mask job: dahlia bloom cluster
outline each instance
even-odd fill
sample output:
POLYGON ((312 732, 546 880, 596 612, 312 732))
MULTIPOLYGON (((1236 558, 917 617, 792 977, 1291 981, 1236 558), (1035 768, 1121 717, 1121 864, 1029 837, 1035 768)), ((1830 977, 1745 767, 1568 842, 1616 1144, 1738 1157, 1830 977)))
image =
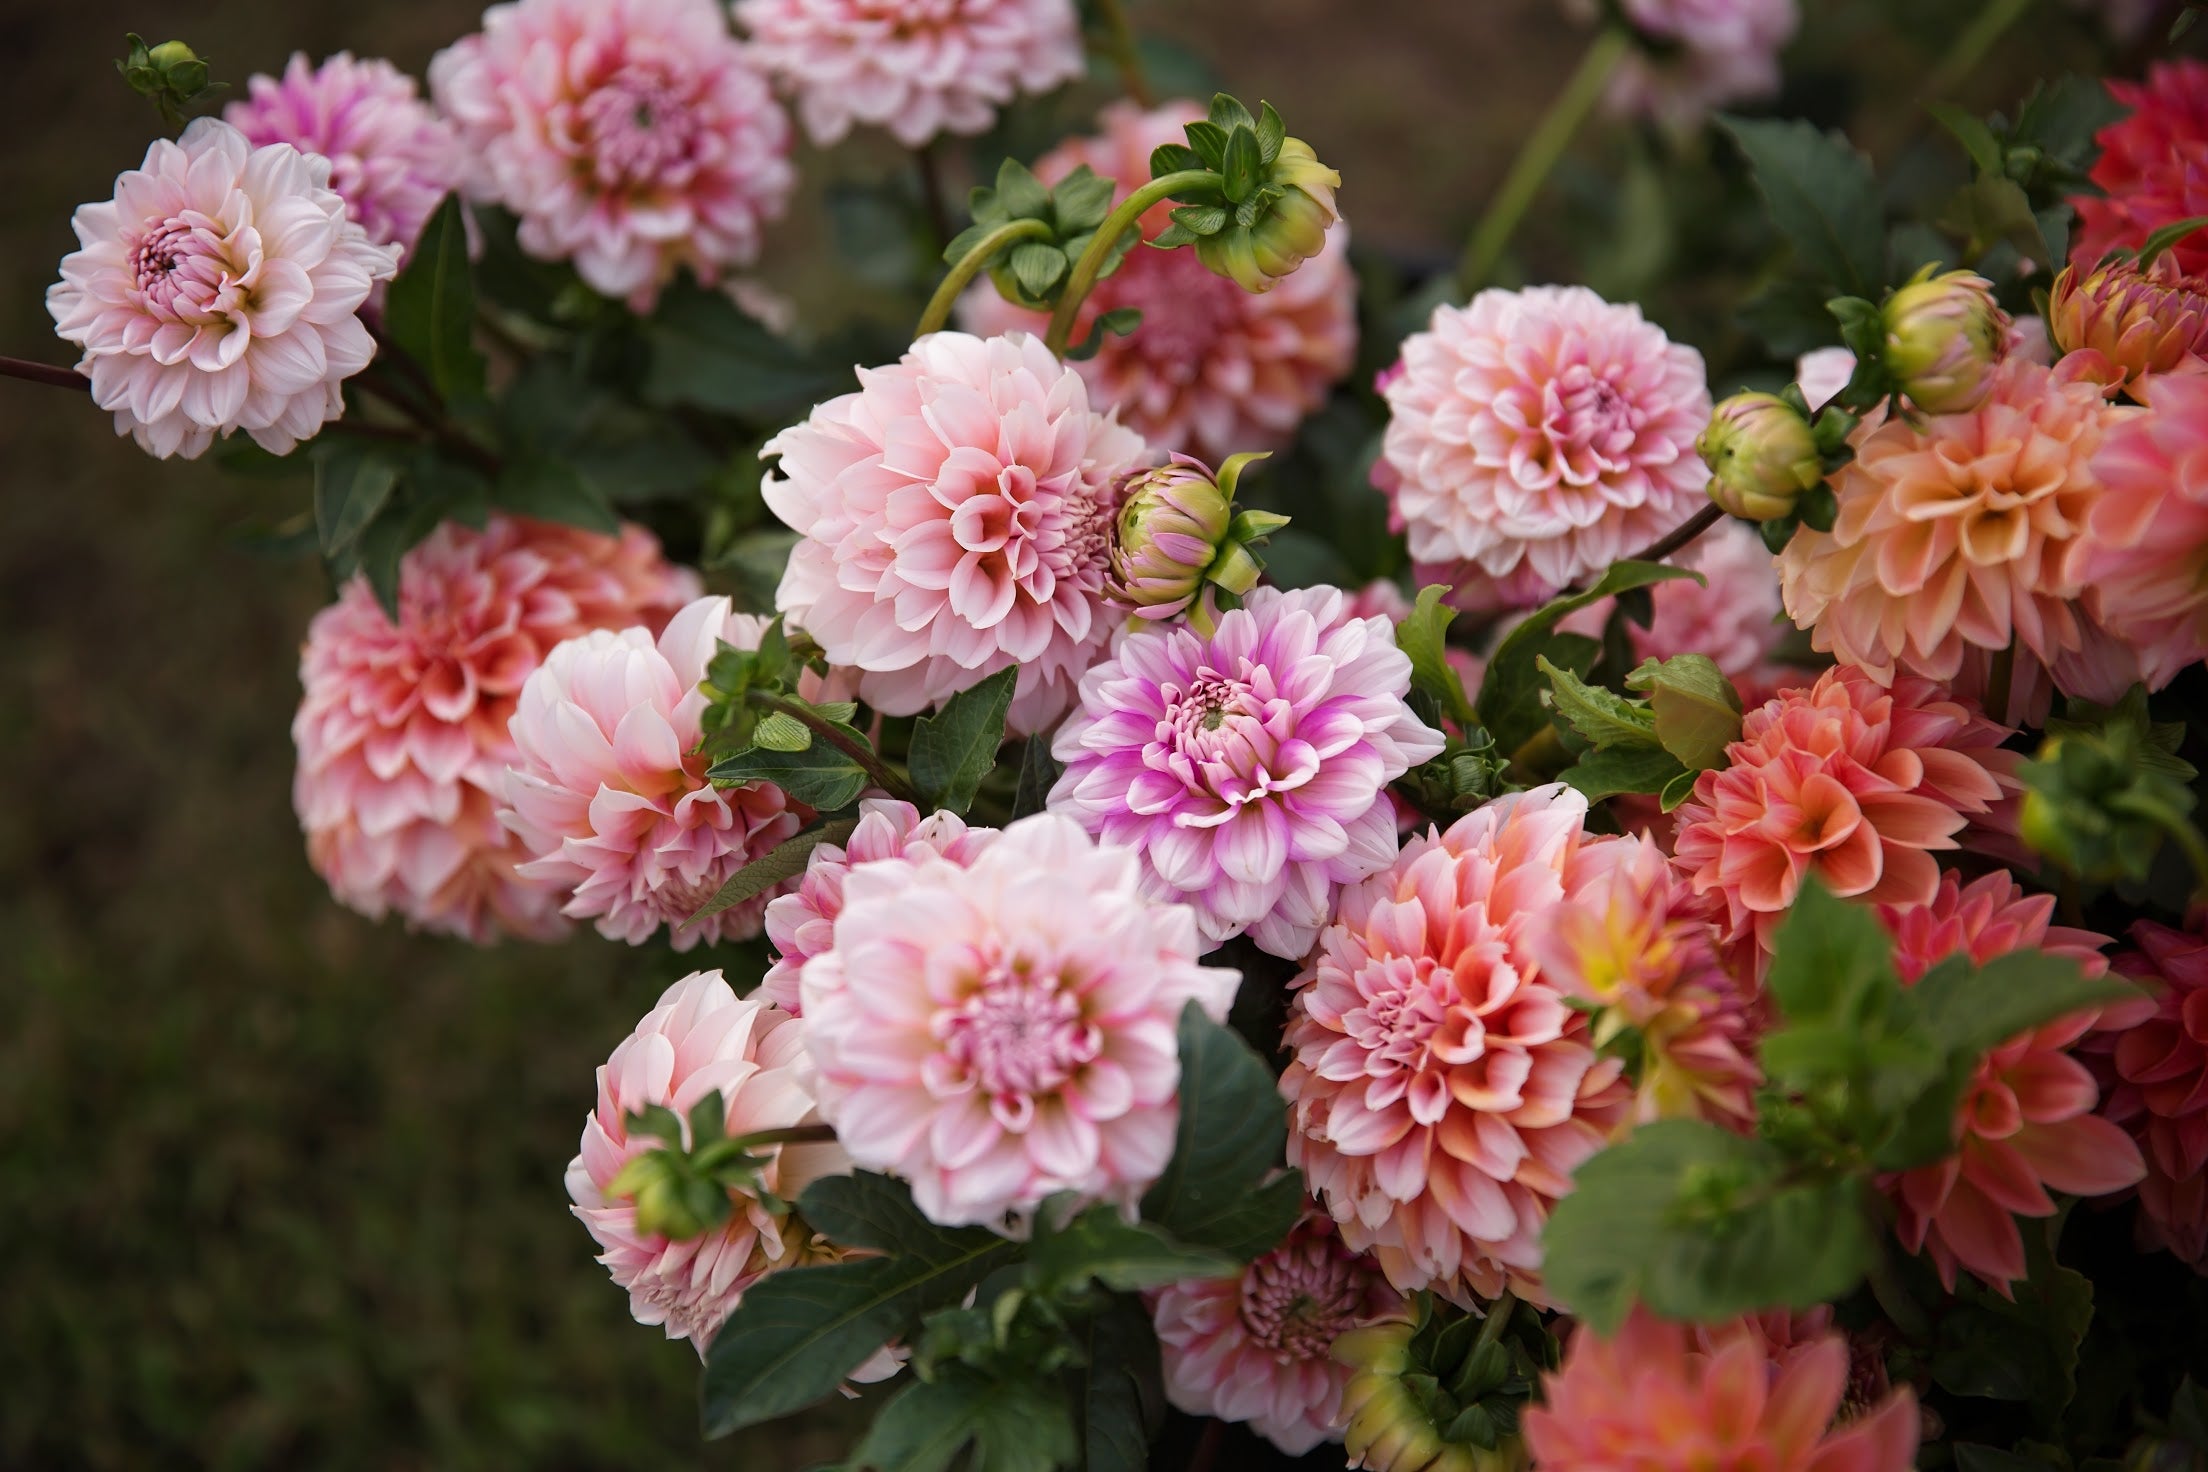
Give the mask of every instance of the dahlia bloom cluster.
POLYGON ((2102 1083, 2102 1116, 2126 1131, 2142 1150, 2145 1174, 2139 1181, 2139 1232, 2143 1245, 2168 1251, 2197 1271, 2208 1273, 2208 950, 2198 937, 2143 920, 2130 933, 2136 949, 2117 958, 2117 971, 2149 991, 2144 1001, 2110 1009, 2106 1030, 2086 1040, 2084 1051, 2102 1083))
POLYGON ((632 525, 615 537, 498 515, 479 532, 448 522, 400 561, 396 624, 384 612, 364 575, 356 575, 310 624, 299 670, 305 694, 292 728, 299 757, 292 792, 313 864, 340 901, 374 918, 394 911, 411 924, 483 943, 503 934, 546 940, 565 932, 558 885, 518 874, 519 848, 494 815, 515 752, 508 725, 524 683, 558 644, 591 630, 660 625, 697 590, 695 576, 666 562, 652 536, 632 525))
MULTIPOLYGON (((2088 176, 2101 193, 2071 200, 2078 213, 2078 230, 2071 249, 2071 260, 2089 269, 2115 248, 2139 248, 2155 230, 2208 213, 2208 60, 2174 59, 2152 65, 2144 82, 2113 80, 2107 84, 2111 94, 2132 111, 2096 134, 2099 155, 2088 176)), ((2178 268, 2191 277, 2208 276, 2208 232, 2196 232, 2173 246, 2170 253, 2178 268)))

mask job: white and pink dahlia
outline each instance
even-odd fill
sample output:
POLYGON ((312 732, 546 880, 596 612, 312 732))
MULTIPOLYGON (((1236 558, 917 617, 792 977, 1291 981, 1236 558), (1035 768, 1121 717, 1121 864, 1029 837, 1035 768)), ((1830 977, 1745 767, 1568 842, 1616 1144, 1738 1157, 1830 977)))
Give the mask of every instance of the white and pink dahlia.
POLYGON ((343 413, 342 382, 370 364, 375 344, 357 314, 377 282, 394 276, 400 251, 371 242, 330 187, 330 161, 281 143, 256 148, 234 126, 200 117, 176 141, 156 139, 140 168, 119 175, 113 200, 79 206, 72 220, 81 247, 65 257, 45 300, 59 336, 83 350, 76 368, 90 380, 94 401, 149 454, 196 458, 219 436, 243 429, 263 448, 281 455, 343 413))
POLYGON ((1298 1225, 1280 1246, 1251 1263, 1237 1276, 1179 1282, 1151 1296, 1167 1396, 1174 1406, 1193 1415, 1246 1423, 1288 1455, 1297 1457, 1342 1434, 1342 1396, 1353 1370, 1332 1357, 1333 1342, 1342 1333, 1400 1312, 1403 1304, 1371 1259, 1346 1249, 1330 1220, 1317 1215, 1298 1225))
POLYGON ((1780 55, 1800 24, 1796 0, 1622 0, 1620 8, 1629 25, 1656 45, 1628 57, 1613 78, 1608 102, 1618 111, 1680 126, 1695 126, 1720 107, 1775 96, 1781 85, 1780 55))
MULTIPOLYGON (((1096 355, 1077 365, 1097 403, 1111 407, 1155 446, 1217 463, 1235 453, 1281 449, 1353 365, 1357 343, 1356 290, 1345 227, 1328 230, 1324 248, 1267 292, 1254 294, 1212 271, 1190 250, 1135 249, 1092 293, 1075 325, 1075 341, 1085 340, 1099 314, 1129 307, 1143 312, 1141 325, 1130 337, 1106 336, 1096 355)), ((1183 143, 1183 125, 1206 116, 1198 104, 1178 101, 1148 112, 1122 101, 1102 110, 1099 136, 1070 139, 1036 161, 1035 173, 1053 186, 1082 165, 1118 183, 1120 200, 1149 179, 1149 156, 1158 145, 1183 143)), ((1039 332, 1048 317, 1008 303, 985 281, 961 307, 966 324, 984 334, 1019 328, 1039 332)), ((1173 204, 1164 201, 1143 217, 1143 236, 1152 239, 1168 227, 1173 204)))
POLYGON ((1588 289, 1574 286, 1482 291, 1467 307, 1437 307, 1428 329, 1405 340, 1402 370, 1384 389, 1391 415, 1384 442, 1394 524, 1407 533, 1411 557, 1423 563, 1469 562, 1490 579, 1532 578, 1558 588, 1597 572, 1670 531, 1700 508, 1709 473, 1693 447, 1712 410, 1702 357, 1693 348, 1673 343, 1634 306, 1609 304, 1588 289))
POLYGON ((465 165, 455 131, 421 99, 416 81, 383 59, 360 60, 343 51, 314 67, 304 53, 294 53, 281 77, 255 75, 247 82, 248 96, 228 103, 223 116, 256 146, 282 142, 331 161, 329 187, 343 199, 349 216, 375 245, 395 245, 407 253, 444 197, 457 187, 465 165))
POLYGON ((818 1069, 819 1105, 858 1165, 905 1177, 921 1210, 937 1223, 1003 1226, 1061 1190, 1092 1200, 1132 1203, 1171 1159, 1178 1116, 1177 1019, 1188 1001, 1223 1021, 1239 974, 1196 964, 1201 945, 1192 911, 1147 897, 1132 850, 1096 843, 1072 821, 1047 812, 1013 823, 966 865, 930 854, 855 865, 846 876, 831 947, 807 961, 801 979, 807 1047, 818 1069))
POLYGON ((717 970, 692 974, 673 984, 597 1071, 597 1104, 584 1126, 578 1154, 566 1169, 566 1186, 576 1214, 603 1250, 599 1260, 630 1296, 632 1314, 640 1324, 663 1325, 669 1339, 689 1339, 702 1357, 746 1289, 781 1268, 834 1260, 841 1254, 798 1220, 789 1205, 813 1179, 849 1172, 849 1158, 833 1143, 766 1146, 758 1181, 769 1199, 744 1191, 731 1192, 733 1212, 723 1225, 696 1238, 678 1241, 638 1227, 633 1200, 606 1194, 628 1161, 664 1143, 628 1132, 627 1116, 655 1105, 670 1109, 686 1123, 698 1102, 717 1092, 724 1099, 726 1134, 736 1136, 817 1123, 799 1025, 781 1010, 757 999, 739 999, 717 970))
POLYGON ((558 643, 593 629, 660 625, 697 592, 695 576, 666 562, 650 533, 632 525, 613 537, 499 515, 478 532, 447 522, 400 560, 397 623, 387 617, 364 576, 355 576, 309 626, 299 671, 306 692, 292 728, 299 757, 292 792, 312 863, 341 902, 374 918, 394 911, 413 925, 483 943, 505 934, 544 940, 565 931, 557 888, 515 872, 524 854, 494 816, 507 766, 516 756, 507 727, 523 683, 558 643))
POLYGON ((1577 884, 1588 804, 1571 789, 1555 784, 1500 798, 1440 831, 1411 840, 1391 868, 1343 892, 1337 914, 1298 981, 1284 1041, 1294 1055, 1280 1083, 1293 1111, 1287 1160, 1300 1168, 1354 1250, 1371 1250, 1396 1288, 1491 1298, 1507 1288, 1541 1303, 1542 1224, 1579 1164, 1602 1147, 1632 1106, 1619 1061, 1599 1058, 1588 1040, 1589 1023, 1544 976, 1530 940, 1577 884))
POLYGON ((816 406, 807 420, 780 433, 762 452, 781 459, 762 487, 768 508, 800 535, 777 595, 777 606, 819 643, 831 664, 859 670, 863 699, 891 716, 917 713, 1009 666, 1020 669, 1010 721, 1022 733, 1044 728, 1068 707, 1077 681, 1100 654, 1120 617, 1104 601, 1117 475, 1146 457, 1142 438, 1091 408, 1085 382, 1035 338, 1020 333, 989 339, 947 331, 922 337, 897 364, 859 372, 861 389, 816 406))
POLYGON ((486 10, 482 29, 435 56, 428 72, 434 98, 459 131, 472 167, 466 186, 470 197, 502 206, 518 216, 520 247, 543 260, 569 260, 591 288, 646 312, 677 268, 687 267, 707 284, 757 259, 764 224, 780 216, 795 181, 789 122, 713 0, 514 0, 486 10))
POLYGON ((780 789, 763 782, 724 788, 708 784, 700 745, 706 697, 698 687, 719 645, 756 649, 766 621, 733 612, 729 598, 696 599, 676 614, 656 641, 646 628, 596 632, 562 643, 526 681, 510 726, 518 757, 509 770, 500 817, 531 857, 517 872, 559 886, 567 917, 593 919, 606 937, 642 944, 665 924, 673 949, 759 934, 765 895, 688 926, 683 923, 735 873, 798 831, 803 809, 793 809, 780 789))
POLYGON ((998 830, 968 826, 959 815, 941 810, 923 818, 912 804, 885 798, 862 800, 857 825, 842 845, 823 843, 812 849, 797 887, 768 901, 763 926, 776 955, 755 993, 794 1014, 803 1014, 800 978, 806 962, 833 947, 835 921, 843 907, 844 880, 853 866, 889 858, 940 858, 955 864, 967 864, 986 847, 998 830))
POLYGON ((1086 62, 1074 0, 737 0, 735 16, 750 38, 751 50, 795 99, 800 117, 816 145, 834 144, 858 124, 885 127, 905 147, 920 147, 940 134, 973 135, 991 128, 998 111, 1020 94, 1039 95, 1084 75, 1086 62))
POLYGON ((1048 803, 1106 841, 1138 851, 1147 892, 1193 905, 1207 948, 1246 932, 1266 952, 1297 960, 1311 947, 1340 887, 1383 869, 1397 854, 1396 810, 1384 794, 1388 783, 1441 752, 1444 736, 1421 721, 1406 703, 1412 669, 1386 618, 1352 619, 1339 589, 1317 587, 1299 590, 1257 589, 1207 637, 1190 627, 1131 627, 1080 684, 1080 704, 1053 739, 1053 754, 1065 767, 1048 803))

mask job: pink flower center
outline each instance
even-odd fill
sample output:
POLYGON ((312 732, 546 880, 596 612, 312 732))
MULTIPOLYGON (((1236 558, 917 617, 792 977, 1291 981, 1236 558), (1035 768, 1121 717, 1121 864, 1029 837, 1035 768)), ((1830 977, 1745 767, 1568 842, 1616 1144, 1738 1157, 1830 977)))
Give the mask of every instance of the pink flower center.
POLYGON ((1518 402, 1495 407, 1506 425, 1516 419, 1521 440, 1512 457, 1522 484, 1586 486, 1601 482, 1605 476, 1630 469, 1644 413, 1629 396, 1586 364, 1574 363, 1537 387, 1518 388, 1510 396, 1518 402))
POLYGON ((229 270, 218 223, 195 212, 169 218, 142 239, 131 256, 135 285, 146 307, 157 314, 182 319, 202 319, 215 316, 237 304, 238 282, 229 270))
POLYGON ((1261 735, 1264 706, 1248 683, 1232 678, 1207 666, 1201 667, 1187 691, 1169 702, 1166 715, 1177 751, 1200 761, 1213 760, 1250 745, 1252 738, 1261 735))
POLYGON ((1411 958, 1389 957, 1363 969, 1358 978, 1363 1003, 1342 1013, 1342 1028, 1366 1056, 1366 1071, 1375 1076, 1424 1072, 1435 1065, 1430 1055, 1437 1037, 1445 1031, 1454 1044, 1449 1051, 1461 1057, 1479 1052, 1484 1028, 1479 1018, 1455 1003, 1453 975, 1428 957, 1411 958))
POLYGON ((604 187, 649 187, 681 183, 693 169, 701 129, 687 99, 657 69, 632 64, 616 72, 580 105, 587 155, 597 182, 604 187))
POLYGON ((1326 1358, 1337 1335, 1354 1324, 1363 1295, 1354 1260, 1321 1246, 1279 1251, 1258 1260, 1243 1275, 1240 1318, 1253 1341, 1289 1360, 1308 1361, 1326 1358))
POLYGON ((1057 1091, 1100 1053, 1102 1032, 1084 1019, 1079 998, 1062 987, 1058 973, 1037 970, 1022 962, 997 961, 990 965, 977 989, 936 1025, 948 1056, 986 1093, 1002 1101, 1028 1100, 1057 1091))

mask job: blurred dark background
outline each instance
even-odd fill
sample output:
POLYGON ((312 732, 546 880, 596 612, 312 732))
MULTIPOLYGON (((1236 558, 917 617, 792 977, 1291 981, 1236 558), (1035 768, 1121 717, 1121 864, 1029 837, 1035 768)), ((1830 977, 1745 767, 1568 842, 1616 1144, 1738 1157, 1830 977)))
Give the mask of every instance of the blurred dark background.
MULTIPOLYGON (((370 924, 334 906, 306 865, 288 798, 298 639, 329 590, 318 565, 255 556, 241 531, 296 514, 304 487, 147 460, 82 398, 0 381, 0 772, 0 1467, 484 1468, 804 1467, 836 1455, 837 1415, 706 1448, 695 1437, 693 1351, 634 1324, 568 1211, 560 1176, 592 1097, 591 1071, 685 962, 597 941, 479 951, 370 924)), ((1134 0, 1136 23, 1182 44, 1246 97, 1268 96, 1347 178, 1342 198, 1361 240, 1409 266, 1444 264, 1585 39, 1549 0, 1134 0)), ((476 21, 463 0, 360 0, 308 7, 269 0, 4 0, 0 242, 0 351, 62 362, 41 297, 71 239, 68 214, 140 158, 158 121, 112 72, 126 30, 189 39, 229 81, 280 68, 289 52, 385 54, 412 71, 476 21)), ((1672 147, 1610 124, 1591 131, 1526 237, 1519 268, 1534 277, 1593 280, 1616 294, 1674 271, 1686 225, 1666 215, 1663 187, 1626 212, 1618 173, 1672 147)), ((1908 132, 1898 99, 1978 10, 1977 0, 1803 0, 1812 15, 1785 105, 1835 123, 1865 116, 1908 132)), ((2028 77, 2137 62, 2059 0, 2044 0, 1959 93, 1980 106, 2012 101, 2028 77)), ((817 212, 799 208, 762 274, 806 298, 836 292, 817 212)), ((1677 332, 1722 331, 1736 293, 1671 295, 1656 310, 1677 332)), ((803 159, 809 176, 902 168, 894 152, 865 148, 803 159)))

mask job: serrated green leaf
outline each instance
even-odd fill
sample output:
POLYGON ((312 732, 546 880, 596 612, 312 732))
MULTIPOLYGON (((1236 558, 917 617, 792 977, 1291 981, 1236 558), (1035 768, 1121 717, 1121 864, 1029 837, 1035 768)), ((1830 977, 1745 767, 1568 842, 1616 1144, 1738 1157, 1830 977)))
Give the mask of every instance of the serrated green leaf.
POLYGON ((608 535, 618 534, 621 521, 603 497, 584 479, 572 461, 537 456, 508 460, 491 491, 493 505, 541 520, 576 526, 608 535))
POLYGON ((1892 942, 1870 908, 1838 898, 1816 876, 1806 877, 1775 937, 1775 953, 1767 973, 1766 988, 1788 1023, 1861 1020, 1876 994, 1898 994, 1898 980, 1892 967, 1892 942))
POLYGON ((1015 820, 1046 810, 1049 792, 1057 781, 1062 770, 1051 753, 1049 739, 1042 735, 1032 735, 1024 743, 1012 815, 1015 820))
POLYGON ((1658 564, 1626 561, 1613 565, 1594 586, 1583 592, 1556 599, 1528 615, 1499 645, 1490 661, 1475 706, 1476 718, 1492 735, 1503 752, 1514 751, 1549 722, 1539 697, 1549 687, 1535 660, 1546 653, 1554 664, 1570 667, 1571 660, 1559 656, 1555 641, 1555 626, 1573 611, 1629 590, 1676 578, 1701 578, 1690 571, 1658 564))
POLYGON ((1794 248, 1802 267, 1829 287, 1848 294, 1877 299, 1889 283, 1884 249, 1885 227, 1880 189, 1867 159, 1838 134, 1825 133, 1806 121, 1721 116, 1717 122, 1734 138, 1749 161, 1773 223, 1794 248))
POLYGON ((384 305, 384 328, 391 340, 420 364, 448 405, 462 410, 485 399, 487 364, 473 344, 474 294, 464 209, 457 195, 450 195, 440 204, 411 249, 405 267, 389 285, 384 305))
POLYGON ((334 558, 349 548, 384 509, 398 483, 401 468, 397 457, 383 447, 335 437, 314 449, 314 513, 322 554, 334 558))
POLYGON ((932 1381, 914 1381, 884 1407, 853 1454, 853 1465, 874 1472, 944 1472, 963 1449, 973 1447, 968 1472, 1049 1472, 1073 1464, 1081 1450, 1065 1398, 1057 1387, 1013 1377, 989 1376, 956 1365, 932 1381))
POLYGON ((1555 664, 1544 655, 1536 655, 1536 666, 1550 682, 1549 698, 1557 715, 1599 752, 1612 748, 1660 749, 1653 715, 1645 703, 1630 700, 1602 687, 1589 684, 1572 671, 1555 664))
POLYGON ((1659 746, 1619 746, 1586 754, 1562 774, 1561 779, 1592 802, 1627 793, 1660 793, 1681 776, 1691 777, 1674 757, 1659 746))
POLYGON ((1008 667, 952 697, 935 716, 922 716, 915 724, 907 760, 913 783, 927 806, 963 814, 970 807, 984 777, 994 765, 1004 738, 1004 724, 1017 679, 1018 667, 1008 667))
POLYGON ((1412 686, 1430 696, 1449 719, 1463 726, 1474 721, 1474 705, 1465 693, 1461 679, 1447 658, 1446 633, 1458 612, 1441 602, 1449 588, 1435 583, 1419 590, 1412 612, 1397 624, 1396 642, 1412 662, 1412 686))
POLYGON ((1140 1215, 1188 1245, 1217 1249, 1246 1262, 1274 1246, 1293 1224, 1302 1207, 1302 1178, 1291 1170, 1267 1183, 1267 1178, 1285 1169, 1286 1114, 1271 1070, 1233 1030, 1213 1021, 1193 1002, 1185 1006, 1177 1028, 1182 1092, 1174 1153, 1164 1173, 1143 1198, 1140 1215))
POLYGON ((1229 1276, 1240 1272, 1242 1260, 1220 1251, 1181 1244, 1153 1222, 1125 1222, 1116 1206, 1106 1204, 1088 1208, 1061 1229, 1052 1230, 1039 1218, 1028 1252, 1028 1262, 1037 1289, 1055 1294, 1093 1280, 1117 1292, 1135 1292, 1186 1280, 1229 1276))
POLYGON ((841 844, 855 828, 857 819, 839 819, 807 830, 783 842, 730 877, 715 894, 682 922, 685 927, 746 901, 805 871, 814 849, 823 844, 841 844))
POLYGON ((2074 960, 2033 949, 2002 954, 1976 968, 1934 968, 1911 989, 1912 1009, 1930 1035, 1952 1049, 1971 1054, 1982 1053, 2034 1027, 2080 1011, 2137 996, 2137 989, 2118 980, 2087 978, 2074 960))
POLYGON ((1627 687, 1647 695, 1657 741, 1687 769, 1697 771, 1724 765, 1728 746, 1739 739, 1743 716, 1737 688, 1710 657, 1699 654, 1687 654, 1660 661, 1648 660, 1625 677, 1627 687))
POLYGON ((2027 145, 2074 169, 2082 169, 2094 152, 2096 132, 2124 115, 2126 109, 2097 77, 2067 76, 2035 88, 2020 109, 2009 139, 2012 146, 2027 145))
POLYGON ((757 747, 728 756, 708 767, 707 776, 715 785, 726 786, 766 781, 781 789, 788 798, 823 812, 838 810, 854 802, 869 782, 868 774, 853 758, 829 742, 818 740, 802 751, 783 752, 757 747))

